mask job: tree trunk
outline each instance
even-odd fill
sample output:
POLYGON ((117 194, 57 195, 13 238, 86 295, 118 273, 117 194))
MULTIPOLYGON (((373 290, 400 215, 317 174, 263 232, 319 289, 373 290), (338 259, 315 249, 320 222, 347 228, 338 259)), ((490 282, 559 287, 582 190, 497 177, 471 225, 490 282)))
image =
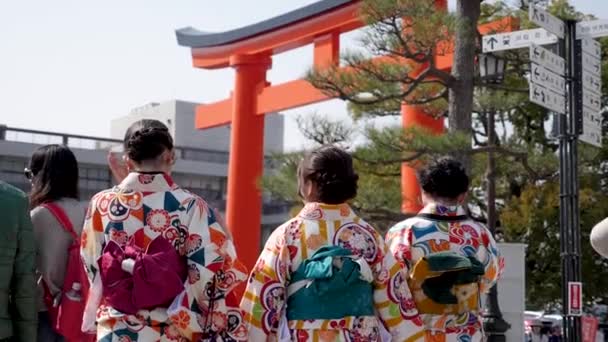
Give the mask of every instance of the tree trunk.
MULTIPOLYGON (((456 12, 458 19, 458 27, 455 33, 455 47, 453 64, 451 73, 455 80, 453 85, 449 90, 449 128, 450 132, 459 132, 471 136, 472 128, 472 116, 474 84, 475 64, 476 40, 476 28, 480 13, 480 1, 476 0, 458 0, 456 12)), ((468 169, 470 169, 470 158, 469 153, 455 156, 461 160, 468 169)))

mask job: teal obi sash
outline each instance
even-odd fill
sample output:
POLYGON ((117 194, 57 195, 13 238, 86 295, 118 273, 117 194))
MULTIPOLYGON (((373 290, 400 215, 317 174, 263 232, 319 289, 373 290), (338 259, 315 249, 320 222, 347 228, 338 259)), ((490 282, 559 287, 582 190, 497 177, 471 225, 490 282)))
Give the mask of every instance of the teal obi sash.
POLYGON ((303 262, 291 276, 291 280, 288 290, 287 307, 286 314, 288 320, 338 319, 350 316, 371 316, 375 315, 372 284, 373 276, 366 262, 362 259, 355 259, 350 250, 337 246, 324 246, 303 262))

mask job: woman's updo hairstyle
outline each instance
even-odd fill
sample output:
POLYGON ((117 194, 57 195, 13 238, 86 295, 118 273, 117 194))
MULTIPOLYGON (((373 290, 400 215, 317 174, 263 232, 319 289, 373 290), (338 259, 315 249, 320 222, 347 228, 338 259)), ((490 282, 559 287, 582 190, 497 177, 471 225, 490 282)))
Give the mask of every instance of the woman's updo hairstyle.
POLYGON ((134 123, 128 128, 124 138, 124 149, 130 159, 138 163, 158 158, 161 154, 167 150, 172 150, 174 146, 172 138, 166 125, 157 120, 143 119, 134 123))
POLYGON ((357 193, 357 188, 358 176, 353 167, 352 157, 346 151, 334 146, 323 146, 307 154, 301 162, 298 169, 298 181, 300 189, 306 180, 314 182, 317 192, 317 201, 327 204, 341 204, 355 197, 357 193))

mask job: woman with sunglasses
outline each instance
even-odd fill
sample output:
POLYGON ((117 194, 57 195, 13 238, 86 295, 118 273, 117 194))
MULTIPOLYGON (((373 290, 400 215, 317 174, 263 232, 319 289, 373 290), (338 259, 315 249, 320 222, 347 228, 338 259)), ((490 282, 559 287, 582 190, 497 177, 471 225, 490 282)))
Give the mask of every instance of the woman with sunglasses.
POLYGON ((62 292, 68 259, 68 250, 74 241, 73 236, 65 230, 62 224, 51 210, 61 210, 70 222, 75 231, 79 236, 84 220, 86 203, 79 202, 78 185, 79 173, 77 159, 68 147, 60 145, 46 145, 35 150, 24 173, 31 183, 30 201, 32 222, 37 249, 37 269, 39 289, 39 297, 38 304, 39 312, 38 341, 64 341, 63 337, 56 333, 51 322, 48 305, 45 297, 57 297, 62 292))
POLYGON ((110 167, 120 183, 117 187, 97 193, 91 201, 84 227, 81 250, 91 284, 83 325, 86 330, 96 329, 98 341, 104 341, 246 341, 248 337, 233 289, 246 279, 246 270, 236 259, 235 248, 219 215, 201 198, 181 188, 172 180, 171 175, 176 158, 172 138, 167 127, 158 120, 140 120, 129 127, 124 137, 124 171, 115 160, 110 159, 110 167))

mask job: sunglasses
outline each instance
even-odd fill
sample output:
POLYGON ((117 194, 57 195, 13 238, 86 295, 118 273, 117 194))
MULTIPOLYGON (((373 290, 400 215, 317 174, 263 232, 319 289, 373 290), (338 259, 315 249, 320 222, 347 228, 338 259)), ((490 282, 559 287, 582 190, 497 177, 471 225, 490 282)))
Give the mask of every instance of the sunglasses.
POLYGON ((29 180, 33 180, 32 179, 35 175, 33 171, 28 168, 25 168, 23 172, 24 172, 25 177, 29 180))

